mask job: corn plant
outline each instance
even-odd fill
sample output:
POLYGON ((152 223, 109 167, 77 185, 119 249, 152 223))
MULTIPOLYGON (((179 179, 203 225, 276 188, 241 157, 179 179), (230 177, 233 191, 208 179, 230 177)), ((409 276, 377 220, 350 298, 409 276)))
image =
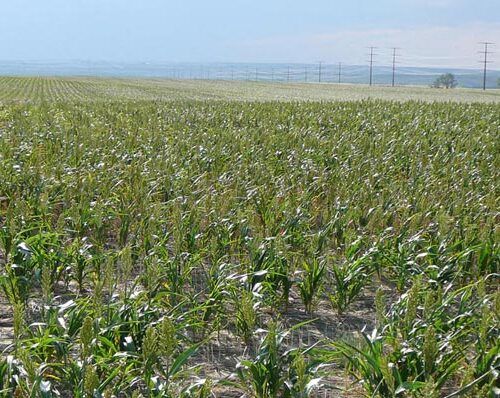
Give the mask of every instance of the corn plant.
POLYGON ((246 345, 250 346, 252 337, 258 323, 258 312, 260 303, 257 299, 256 301, 254 293, 246 290, 236 291, 234 301, 236 307, 235 322, 236 333, 243 338, 246 345))
POLYGON ((332 292, 329 293, 329 298, 333 308, 337 310, 340 315, 345 312, 350 304, 356 299, 362 290, 369 282, 369 278, 372 272, 367 265, 364 257, 351 262, 346 262, 339 265, 333 265, 330 271, 333 287, 332 292))
MULTIPOLYGON (((263 331, 264 335, 254 357, 250 359, 243 359, 237 364, 236 373, 238 380, 237 386, 251 397, 260 398, 287 397, 309 397, 320 385, 318 363, 308 362, 305 358, 309 350, 286 350, 284 340, 290 331, 280 329, 276 324, 272 324, 269 330, 263 331)), ((299 323, 294 329, 303 326, 299 323)))
POLYGON ((309 262, 304 260, 303 264, 302 281, 298 284, 302 300, 308 313, 312 313, 317 299, 321 294, 324 282, 324 275, 326 267, 325 262, 315 259, 314 259, 309 262))
POLYGON ((420 347, 405 353, 403 349, 404 342, 397 340, 399 339, 380 335, 375 328, 372 334, 363 334, 363 342, 360 347, 347 342, 334 342, 334 349, 343 357, 352 373, 360 381, 371 396, 389 397, 402 396, 420 391, 430 383, 432 383, 432 393, 439 391, 452 376, 460 364, 460 358, 459 354, 454 353, 443 358, 440 363, 436 364, 439 352, 434 329, 429 329, 424 337, 420 347), (386 346, 390 347, 390 355, 386 351, 386 346))

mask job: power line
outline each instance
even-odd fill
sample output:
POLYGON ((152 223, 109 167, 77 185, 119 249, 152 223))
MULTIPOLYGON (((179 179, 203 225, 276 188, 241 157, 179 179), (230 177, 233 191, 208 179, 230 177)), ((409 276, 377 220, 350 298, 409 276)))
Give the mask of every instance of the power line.
POLYGON ((480 51, 479 53, 484 55, 484 60, 478 62, 480 62, 484 64, 483 75, 483 90, 486 90, 486 84, 487 68, 487 64, 492 62, 493 61, 488 61, 488 55, 494 53, 490 51, 488 51, 488 46, 490 45, 494 45, 494 43, 490 42, 480 42, 479 44, 485 45, 484 46, 484 51, 480 51))
POLYGON ((395 80, 396 62, 396 57, 400 55, 398 53, 397 55, 397 50, 401 48, 395 47, 393 47, 392 64, 392 87, 396 86, 395 85, 395 80))
MULTIPOLYGON (((435 70, 431 69, 407 67, 402 68, 404 55, 404 64, 408 66, 406 49, 401 50, 397 47, 387 47, 384 51, 383 47, 367 47, 366 54, 366 64, 351 65, 338 59, 333 63, 317 60, 313 63, 279 64, 251 63, 173 64, 162 65, 161 74, 170 79, 223 80, 233 80, 265 82, 269 81, 291 83, 300 81, 309 83, 313 82, 330 83, 354 83, 364 79, 365 84, 371 83, 372 87, 383 83, 384 79, 390 88, 391 84, 396 87, 401 84, 431 84, 432 80, 439 71, 446 72, 443 66, 435 70)), ((478 45, 474 53, 478 54, 476 60, 481 62, 476 69, 460 70, 456 69, 459 79, 463 79, 465 87, 473 86, 487 90, 492 87, 493 80, 496 50, 492 42, 486 42, 478 45)))
POLYGON ((373 57, 379 54, 374 54, 373 50, 377 48, 372 46, 367 48, 371 49, 370 50, 370 55, 369 53, 370 58, 369 62, 370 66, 369 79, 369 85, 372 86, 373 78, 373 57))

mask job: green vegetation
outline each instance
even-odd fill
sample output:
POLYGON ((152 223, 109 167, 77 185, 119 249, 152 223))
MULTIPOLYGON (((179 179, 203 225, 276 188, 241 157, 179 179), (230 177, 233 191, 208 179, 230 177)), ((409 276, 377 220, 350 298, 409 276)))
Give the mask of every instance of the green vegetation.
MULTIPOLYGON (((346 102, 261 102, 187 100, 193 93, 180 90, 176 101, 111 101, 104 96, 81 93, 88 80, 54 79, 76 94, 67 102, 62 93, 47 101, 33 93, 34 103, 12 103, 13 96, 0 107, 0 275, 3 352, 0 361, 0 389, 2 396, 29 397, 73 396, 78 397, 212 397, 235 393, 253 397, 310 397, 347 388, 349 396, 412 397, 494 397, 498 392, 500 309, 499 276, 498 205, 500 104, 367 101, 346 102)), ((195 83, 161 82, 156 90, 195 83)), ((136 83, 117 80, 95 89, 102 93, 102 88, 136 83)), ((229 83, 220 83, 223 97, 234 87, 229 83)), ((202 97, 211 83, 203 81, 198 88, 202 97)))
POLYGON ((435 88, 444 88, 448 89, 457 87, 458 83, 455 77, 452 73, 446 73, 441 75, 437 78, 433 84, 434 89, 435 88))

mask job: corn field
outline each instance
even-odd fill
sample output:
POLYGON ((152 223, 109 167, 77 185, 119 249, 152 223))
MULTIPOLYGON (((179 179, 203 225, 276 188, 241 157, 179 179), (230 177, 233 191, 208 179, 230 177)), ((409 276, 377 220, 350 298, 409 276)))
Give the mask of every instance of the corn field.
POLYGON ((57 102, 82 102, 135 101, 176 101, 185 100, 238 101, 253 102, 272 101, 289 102, 379 99, 402 101, 414 100, 432 102, 500 103, 500 89, 491 89, 486 92, 474 89, 463 89, 445 90, 414 86, 408 87, 389 87, 385 86, 371 87, 359 84, 280 83, 245 81, 210 80, 181 80, 144 78, 138 79, 116 78, 68 77, 14 77, 0 76, 0 103, 20 102, 24 103, 57 102))
MULTIPOLYGON (((137 82, 57 79, 49 80, 3 78, 0 111, 0 395, 7 397, 415 397, 497 397, 499 393, 500 349, 499 239, 500 102, 482 103, 366 100, 336 101, 239 101, 227 96, 236 86, 222 84, 220 98, 213 83, 162 83, 145 82, 136 98, 137 82), (117 84, 131 94, 112 92, 117 84)), ((317 86, 321 98, 328 89, 317 86)))

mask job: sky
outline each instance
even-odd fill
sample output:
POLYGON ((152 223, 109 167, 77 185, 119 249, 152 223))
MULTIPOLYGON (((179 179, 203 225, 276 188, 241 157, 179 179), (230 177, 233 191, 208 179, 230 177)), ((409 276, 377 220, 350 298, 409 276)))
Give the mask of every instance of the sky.
POLYGON ((277 62, 290 63, 343 62, 349 64, 366 64, 368 46, 377 46, 375 61, 381 65, 390 63, 392 47, 400 47, 398 60, 402 66, 445 66, 478 68, 481 47, 477 42, 490 41, 498 43, 491 47, 492 52, 490 68, 500 69, 500 0, 350 0, 346 1, 324 0, 48 0, 0 0, 0 61, 102 61, 122 63, 221 62, 277 62))

